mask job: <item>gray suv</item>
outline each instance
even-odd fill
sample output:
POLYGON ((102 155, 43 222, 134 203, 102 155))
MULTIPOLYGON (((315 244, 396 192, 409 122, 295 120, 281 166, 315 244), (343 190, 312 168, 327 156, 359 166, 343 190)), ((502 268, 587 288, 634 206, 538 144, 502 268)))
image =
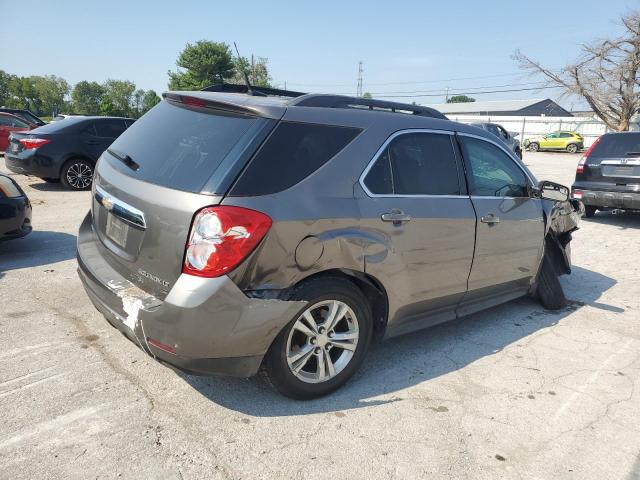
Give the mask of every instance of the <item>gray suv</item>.
POLYGON ((583 210, 579 201, 568 201, 568 188, 549 182, 539 182, 497 138, 476 128, 448 121, 438 111, 418 106, 330 95, 267 96, 256 89, 247 93, 203 92, 165 92, 163 101, 122 134, 99 159, 93 184, 91 209, 80 227, 77 248, 79 274, 90 299, 109 322, 155 359, 192 374, 250 376, 261 371, 282 394, 301 400, 327 394, 345 383, 361 365, 372 342, 448 321, 528 294, 537 296, 546 308, 562 308, 566 301, 557 276, 570 272, 570 240, 583 210))

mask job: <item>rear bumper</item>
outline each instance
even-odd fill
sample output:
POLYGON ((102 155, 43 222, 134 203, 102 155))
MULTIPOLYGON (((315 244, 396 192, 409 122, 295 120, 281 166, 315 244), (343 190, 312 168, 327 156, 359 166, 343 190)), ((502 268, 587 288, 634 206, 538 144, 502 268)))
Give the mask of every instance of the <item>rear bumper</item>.
POLYGON ((5 165, 12 172, 26 175, 35 176, 41 178, 58 178, 60 174, 58 165, 50 157, 39 155, 37 149, 32 150, 27 150, 14 154, 9 152, 5 152, 5 165))
POLYGON ((0 200, 0 240, 14 239, 23 237, 32 231, 31 219, 32 213, 32 208, 27 196, 19 197, 0 200))
POLYGON ((113 269, 103 256, 105 248, 96 237, 91 225, 90 213, 81 226, 78 238, 78 272, 89 298, 110 323, 143 350, 162 362, 189 373, 205 375, 216 374, 239 376, 252 376, 258 371, 263 357, 275 337, 306 303, 248 298, 227 276, 215 278, 200 278, 182 274, 163 300, 146 293, 113 269), (170 347, 176 352, 170 353, 154 345, 155 341, 170 347))
POLYGON ((572 186, 572 197, 580 199, 585 206, 590 206, 604 208, 631 210, 640 210, 640 193, 592 190, 587 189, 576 186, 572 186), (576 190, 581 191, 582 195, 581 197, 574 195, 576 190))

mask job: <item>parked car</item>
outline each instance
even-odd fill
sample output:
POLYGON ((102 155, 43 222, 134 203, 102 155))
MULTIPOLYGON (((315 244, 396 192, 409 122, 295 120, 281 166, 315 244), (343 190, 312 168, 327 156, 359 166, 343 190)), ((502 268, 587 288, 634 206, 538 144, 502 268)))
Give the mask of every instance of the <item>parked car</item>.
POLYGON ((535 295, 546 308, 562 308, 566 302, 558 276, 570 272, 570 239, 582 213, 580 201, 568 202, 569 188, 550 182, 540 182, 505 145, 488 132, 450 121, 431 108, 358 98, 308 94, 288 99, 216 92, 171 92, 111 145, 97 163, 91 207, 80 228, 77 246, 78 271, 89 298, 109 322, 154 358, 191 373, 250 376, 262 369, 273 385, 285 395, 302 400, 326 394, 343 385, 361 365, 372 340, 402 334, 457 318, 527 294, 535 295))
POLYGON ((5 153, 5 164, 12 172, 39 177, 50 182, 60 180, 65 187, 74 190, 85 190, 90 188, 95 164, 100 156, 113 141, 133 123, 133 119, 114 117, 73 117, 61 122, 55 122, 38 128, 29 132, 12 133, 9 139, 10 146, 5 153))
POLYGON ((7 113, 11 113, 9 114, 15 115, 29 123, 37 126, 41 126, 46 125, 46 122, 28 110, 22 109, 17 109, 1 107, 0 112, 7 113))
POLYGON ((638 186, 640 177, 640 132, 625 132, 623 133, 607 133, 598 138, 581 159, 577 167, 575 181, 572 187, 572 198, 580 199, 584 204, 586 217, 592 217, 598 209, 602 211, 615 209, 640 211, 640 190, 638 186))
POLYGON ((544 150, 564 150, 570 153, 575 153, 583 149, 584 145, 584 141, 582 136, 575 132, 556 132, 547 134, 543 136, 525 140, 525 147, 529 150, 533 151, 544 150))
POLYGON ((16 182, 8 176, 0 174, 0 241, 23 237, 32 231, 31 221, 32 209, 28 197, 16 182))
POLYGON ((518 158, 522 159, 522 154, 520 142, 516 137, 518 133, 509 132, 500 125, 495 123, 483 122, 478 122, 470 124, 488 131, 496 136, 506 144, 509 149, 515 153, 518 158))
POLYGON ((67 118, 84 117, 85 117, 85 115, 73 114, 59 114, 52 118, 51 122, 55 122, 67 119, 67 118))
POLYGON ((35 125, 31 124, 20 118, 12 114, 4 113, 0 112, 0 152, 4 152, 8 146, 8 139, 11 133, 16 132, 28 131, 36 127, 35 125))

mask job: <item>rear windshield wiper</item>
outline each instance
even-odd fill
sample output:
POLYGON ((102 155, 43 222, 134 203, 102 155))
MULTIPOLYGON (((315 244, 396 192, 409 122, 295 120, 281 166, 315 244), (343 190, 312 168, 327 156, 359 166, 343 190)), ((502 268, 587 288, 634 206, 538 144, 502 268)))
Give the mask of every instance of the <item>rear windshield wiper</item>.
POLYGON ((141 167, 128 155, 122 152, 115 150, 111 149, 107 149, 107 152, 133 170, 136 171, 141 167))

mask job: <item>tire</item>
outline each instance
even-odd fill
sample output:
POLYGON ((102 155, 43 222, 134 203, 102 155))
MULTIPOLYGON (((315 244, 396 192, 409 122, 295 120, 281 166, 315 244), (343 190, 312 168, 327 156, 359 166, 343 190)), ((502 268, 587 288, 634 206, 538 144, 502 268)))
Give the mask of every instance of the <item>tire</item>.
POLYGON ((277 336, 265 357, 262 372, 270 384, 283 395, 298 400, 305 400, 327 395, 345 384, 361 366, 370 345, 373 331, 371 311, 368 302, 356 285, 344 278, 332 276, 313 279, 304 283, 292 292, 290 299, 309 301, 277 336), (328 316, 334 307, 337 313, 342 315, 330 331, 323 331, 328 316), (336 340, 338 334, 344 338, 336 340), (345 345, 349 348, 343 348, 337 345, 345 345), (333 374, 329 366, 333 366, 333 374))
POLYGON ((597 210, 597 208, 593 206, 585 206, 585 212, 584 217, 588 218, 592 218, 595 214, 597 210))
POLYGON ((64 164, 61 170, 61 182, 67 189, 79 191, 84 190, 88 190, 91 186, 94 170, 94 164, 86 159, 76 158, 70 160, 64 164))
POLYGON ((535 152, 539 151, 540 147, 538 143, 536 142, 531 142, 529 145, 530 152, 531 151, 535 152))
POLYGON ((578 152, 578 147, 577 145, 572 143, 572 144, 567 145, 566 149, 568 153, 570 153, 574 154, 578 152))
POLYGON ((559 277, 553 265, 550 254, 545 254, 542 263, 538 276, 538 282, 536 291, 536 295, 539 301, 545 309, 552 310, 557 310, 566 307, 568 303, 561 284, 560 285, 559 277))
POLYGON ((41 179, 48 183, 60 183, 61 179, 59 178, 53 178, 47 177, 41 179))

